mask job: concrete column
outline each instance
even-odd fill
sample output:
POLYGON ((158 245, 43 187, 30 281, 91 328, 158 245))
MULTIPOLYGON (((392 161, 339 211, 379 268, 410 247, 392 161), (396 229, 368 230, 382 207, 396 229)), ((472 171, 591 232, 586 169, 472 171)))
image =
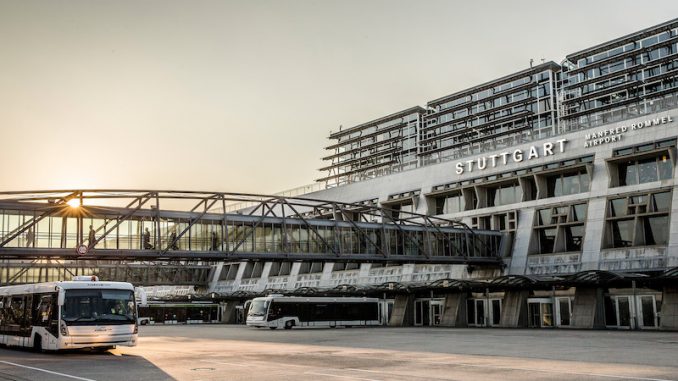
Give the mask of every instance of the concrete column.
POLYGON ((660 315, 661 318, 660 327, 667 330, 678 330, 678 286, 672 286, 670 287, 665 287, 663 291, 663 297, 660 315))
POLYGON ((332 286, 331 284, 333 272, 334 264, 334 262, 326 262, 324 265, 323 270, 319 284, 321 285, 319 286, 325 287, 332 286))
POLYGON ((233 289, 236 290, 240 285, 247 265, 247 261, 243 261, 239 263, 239 265, 235 279, 233 282, 233 289))
MULTIPOLYGON (((605 213, 607 202, 606 198, 591 198, 588 203, 587 217, 585 226, 586 232, 582 246, 581 263, 580 271, 595 270, 599 270, 600 253, 603 246, 603 241, 605 234, 605 213)), ((601 169, 597 174, 603 173, 601 169)))
POLYGON ((523 208, 518 211, 518 224, 513 243, 511 261, 508 274, 515 275, 525 275, 527 264, 527 257, 529 250, 530 239, 532 234, 534 222, 533 224, 535 212, 533 208, 523 208))
POLYGON ((389 326, 409 326, 413 325, 414 319, 414 297, 411 295, 397 295, 395 299, 392 313, 391 317, 389 321, 389 326))
MULTIPOLYGON (((666 267, 669 268, 678 266, 678 191, 673 190, 672 201, 670 218, 670 222, 667 258, 666 267)), ((674 183, 678 181, 678 177, 674 174, 674 183)))
POLYGON ((587 288, 577 287, 575 293, 574 301, 572 307, 572 319, 571 326, 575 328, 594 329, 601 329, 605 327, 605 317, 603 288, 587 288))
POLYGON ((296 288, 295 286, 298 279, 300 267, 301 267, 301 262, 292 262, 290 271, 290 275, 288 277, 287 289, 289 290, 293 290, 296 288))
POLYGON ((467 327, 467 318, 466 309, 467 293, 463 292, 446 294, 444 307, 440 325, 450 327, 467 327))
POLYGON ((238 303, 237 301, 228 301, 222 308, 222 315, 221 319, 223 323, 230 324, 234 324, 235 322, 235 312, 236 308, 235 308, 238 303))
POLYGON ((219 280, 219 277, 222 271, 224 266, 224 262, 220 262, 216 266, 212 267, 214 268, 214 272, 208 286, 208 292, 212 292, 215 288, 219 280))
POLYGON ((528 318, 527 313, 527 300, 530 292, 526 290, 521 290, 519 291, 506 291, 502 303, 500 326, 510 328, 527 327, 528 318))

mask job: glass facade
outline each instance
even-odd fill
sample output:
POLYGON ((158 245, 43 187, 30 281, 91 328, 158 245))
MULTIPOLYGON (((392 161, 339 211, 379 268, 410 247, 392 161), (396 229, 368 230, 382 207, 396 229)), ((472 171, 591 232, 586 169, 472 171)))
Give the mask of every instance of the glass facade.
MULTIPOLYGON (((329 175, 318 180, 331 187, 441 162, 504 149, 550 136, 634 118, 678 107, 678 21, 672 21, 569 55, 562 65, 549 62, 428 102, 426 108, 416 107, 367 123, 331 134, 336 143, 325 148, 334 153, 326 157, 332 164, 321 169, 329 175)), ((640 180, 639 175, 655 176, 650 168, 642 168, 646 163, 635 163, 628 168, 629 184, 640 180)), ((663 167, 657 170, 657 178, 666 174, 663 167)))

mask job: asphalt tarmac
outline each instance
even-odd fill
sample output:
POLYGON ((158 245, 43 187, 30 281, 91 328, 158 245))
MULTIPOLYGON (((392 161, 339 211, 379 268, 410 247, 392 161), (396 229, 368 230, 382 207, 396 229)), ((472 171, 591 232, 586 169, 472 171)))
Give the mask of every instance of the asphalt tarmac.
POLYGON ((509 329, 396 328, 360 328, 269 330, 230 325, 176 325, 172 326, 141 326, 138 346, 117 348, 106 352, 74 351, 46 354, 0 347, 0 380, 37 381, 98 380, 130 381, 141 380, 296 380, 365 380, 522 380, 678 380, 678 332, 509 329))

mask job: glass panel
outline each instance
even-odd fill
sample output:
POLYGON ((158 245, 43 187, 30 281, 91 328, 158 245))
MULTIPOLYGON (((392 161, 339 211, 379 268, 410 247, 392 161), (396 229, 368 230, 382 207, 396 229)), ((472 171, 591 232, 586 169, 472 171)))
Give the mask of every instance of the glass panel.
POLYGON ((474 308, 475 304, 473 299, 468 299, 467 302, 467 323, 471 325, 475 323, 475 310, 474 308))
POLYGON ((641 301, 642 317, 641 325, 644 327, 654 327, 655 325, 654 296, 640 296, 641 301))
POLYGON ((556 233, 556 228, 548 228, 546 229, 541 229, 537 232, 539 232, 539 237, 540 253, 545 254, 552 253, 553 251, 556 233))
POLYGON ((622 221, 610 221, 612 231, 613 239, 613 247, 627 247, 632 246, 633 242, 633 234, 634 220, 624 220, 622 221))
POLYGON ((484 326, 485 322, 484 300, 476 300, 476 324, 480 326, 484 326))
POLYGON ((587 208, 587 204, 577 204, 579 205, 574 205, 572 209, 572 221, 584 221, 586 218, 587 208))
POLYGON ((658 160, 657 165, 658 165, 659 177, 661 180, 673 178, 673 166, 670 159, 666 153, 657 159, 658 160))
POLYGON ((623 216, 627 215, 626 200, 625 198, 619 198, 621 199, 616 199, 610 200, 610 208, 611 216, 623 216))
POLYGON ((589 180, 589 176, 588 172, 584 171, 579 176, 581 184, 581 188, 580 192, 585 192, 589 191, 589 185, 590 181, 589 180))
POLYGON ((581 251, 582 247, 584 231, 584 225, 576 226, 565 227, 564 229, 566 236, 566 251, 581 251))
POLYGON ((539 303, 529 303, 528 306, 529 313, 530 319, 530 327, 541 327, 540 305, 539 303))
POLYGON ((637 176, 637 168, 634 162, 627 162, 625 163, 620 163, 618 168, 619 170, 619 178, 620 186, 633 185, 638 183, 637 176))
POLYGON ((559 298, 559 310, 560 318, 559 325, 564 326, 569 326, 570 324, 570 307, 569 298, 559 298))
POLYGON ((551 208, 546 208, 548 209, 542 209, 538 211, 539 215, 539 224, 542 225, 546 225, 551 223, 551 208))
POLYGON ((639 183, 644 183, 656 181, 658 180, 657 164, 655 158, 643 160, 638 162, 638 173, 639 183))
POLYGON ((661 216, 657 217, 652 217, 644 218, 645 245, 663 245, 667 244, 668 239, 668 235, 669 223, 668 216, 661 216))
POLYGON ((619 316, 619 326, 626 327, 630 326, 630 305, 628 297, 617 297, 617 301, 619 316))
POLYGON ((661 193, 657 193, 652 196, 654 200, 655 207, 655 211, 669 211, 671 206, 671 192, 663 192, 661 193))
POLYGON ((616 304, 612 298, 608 296, 604 298, 605 316, 606 326, 617 326, 616 304))
POLYGON ((548 303, 543 303, 541 304, 542 310, 542 327, 552 327, 553 325, 553 308, 552 304, 548 303))
POLYGON ((499 325, 500 321, 501 313, 501 301, 499 300, 493 300, 491 301, 492 305, 492 325, 499 325))
POLYGON ((562 181, 562 194, 564 195, 575 194, 580 192, 580 177, 578 173, 573 174, 564 175, 562 181))

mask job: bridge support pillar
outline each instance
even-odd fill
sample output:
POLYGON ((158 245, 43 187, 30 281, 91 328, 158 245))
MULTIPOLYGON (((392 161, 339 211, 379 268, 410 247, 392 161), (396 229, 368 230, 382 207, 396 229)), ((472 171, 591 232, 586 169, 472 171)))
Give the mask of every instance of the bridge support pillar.
POLYGON ((414 297, 411 295, 397 295, 394 302, 393 312, 389 321, 389 326, 409 326, 413 325, 414 309, 414 297))
POLYGON ((518 291, 506 291, 502 302, 501 323, 502 327, 510 328, 527 327, 528 318, 527 313, 527 300, 530 292, 526 290, 520 290, 518 291))
POLYGON ((441 320, 440 326, 453 327, 467 327, 467 321, 466 306, 467 294, 460 292, 458 293, 453 293, 445 295, 445 301, 443 313, 441 320))
POLYGON ((586 329, 600 329, 605 327, 604 311, 604 300, 603 289, 599 288, 588 288, 576 287, 574 301, 572 307, 572 327, 586 329))

